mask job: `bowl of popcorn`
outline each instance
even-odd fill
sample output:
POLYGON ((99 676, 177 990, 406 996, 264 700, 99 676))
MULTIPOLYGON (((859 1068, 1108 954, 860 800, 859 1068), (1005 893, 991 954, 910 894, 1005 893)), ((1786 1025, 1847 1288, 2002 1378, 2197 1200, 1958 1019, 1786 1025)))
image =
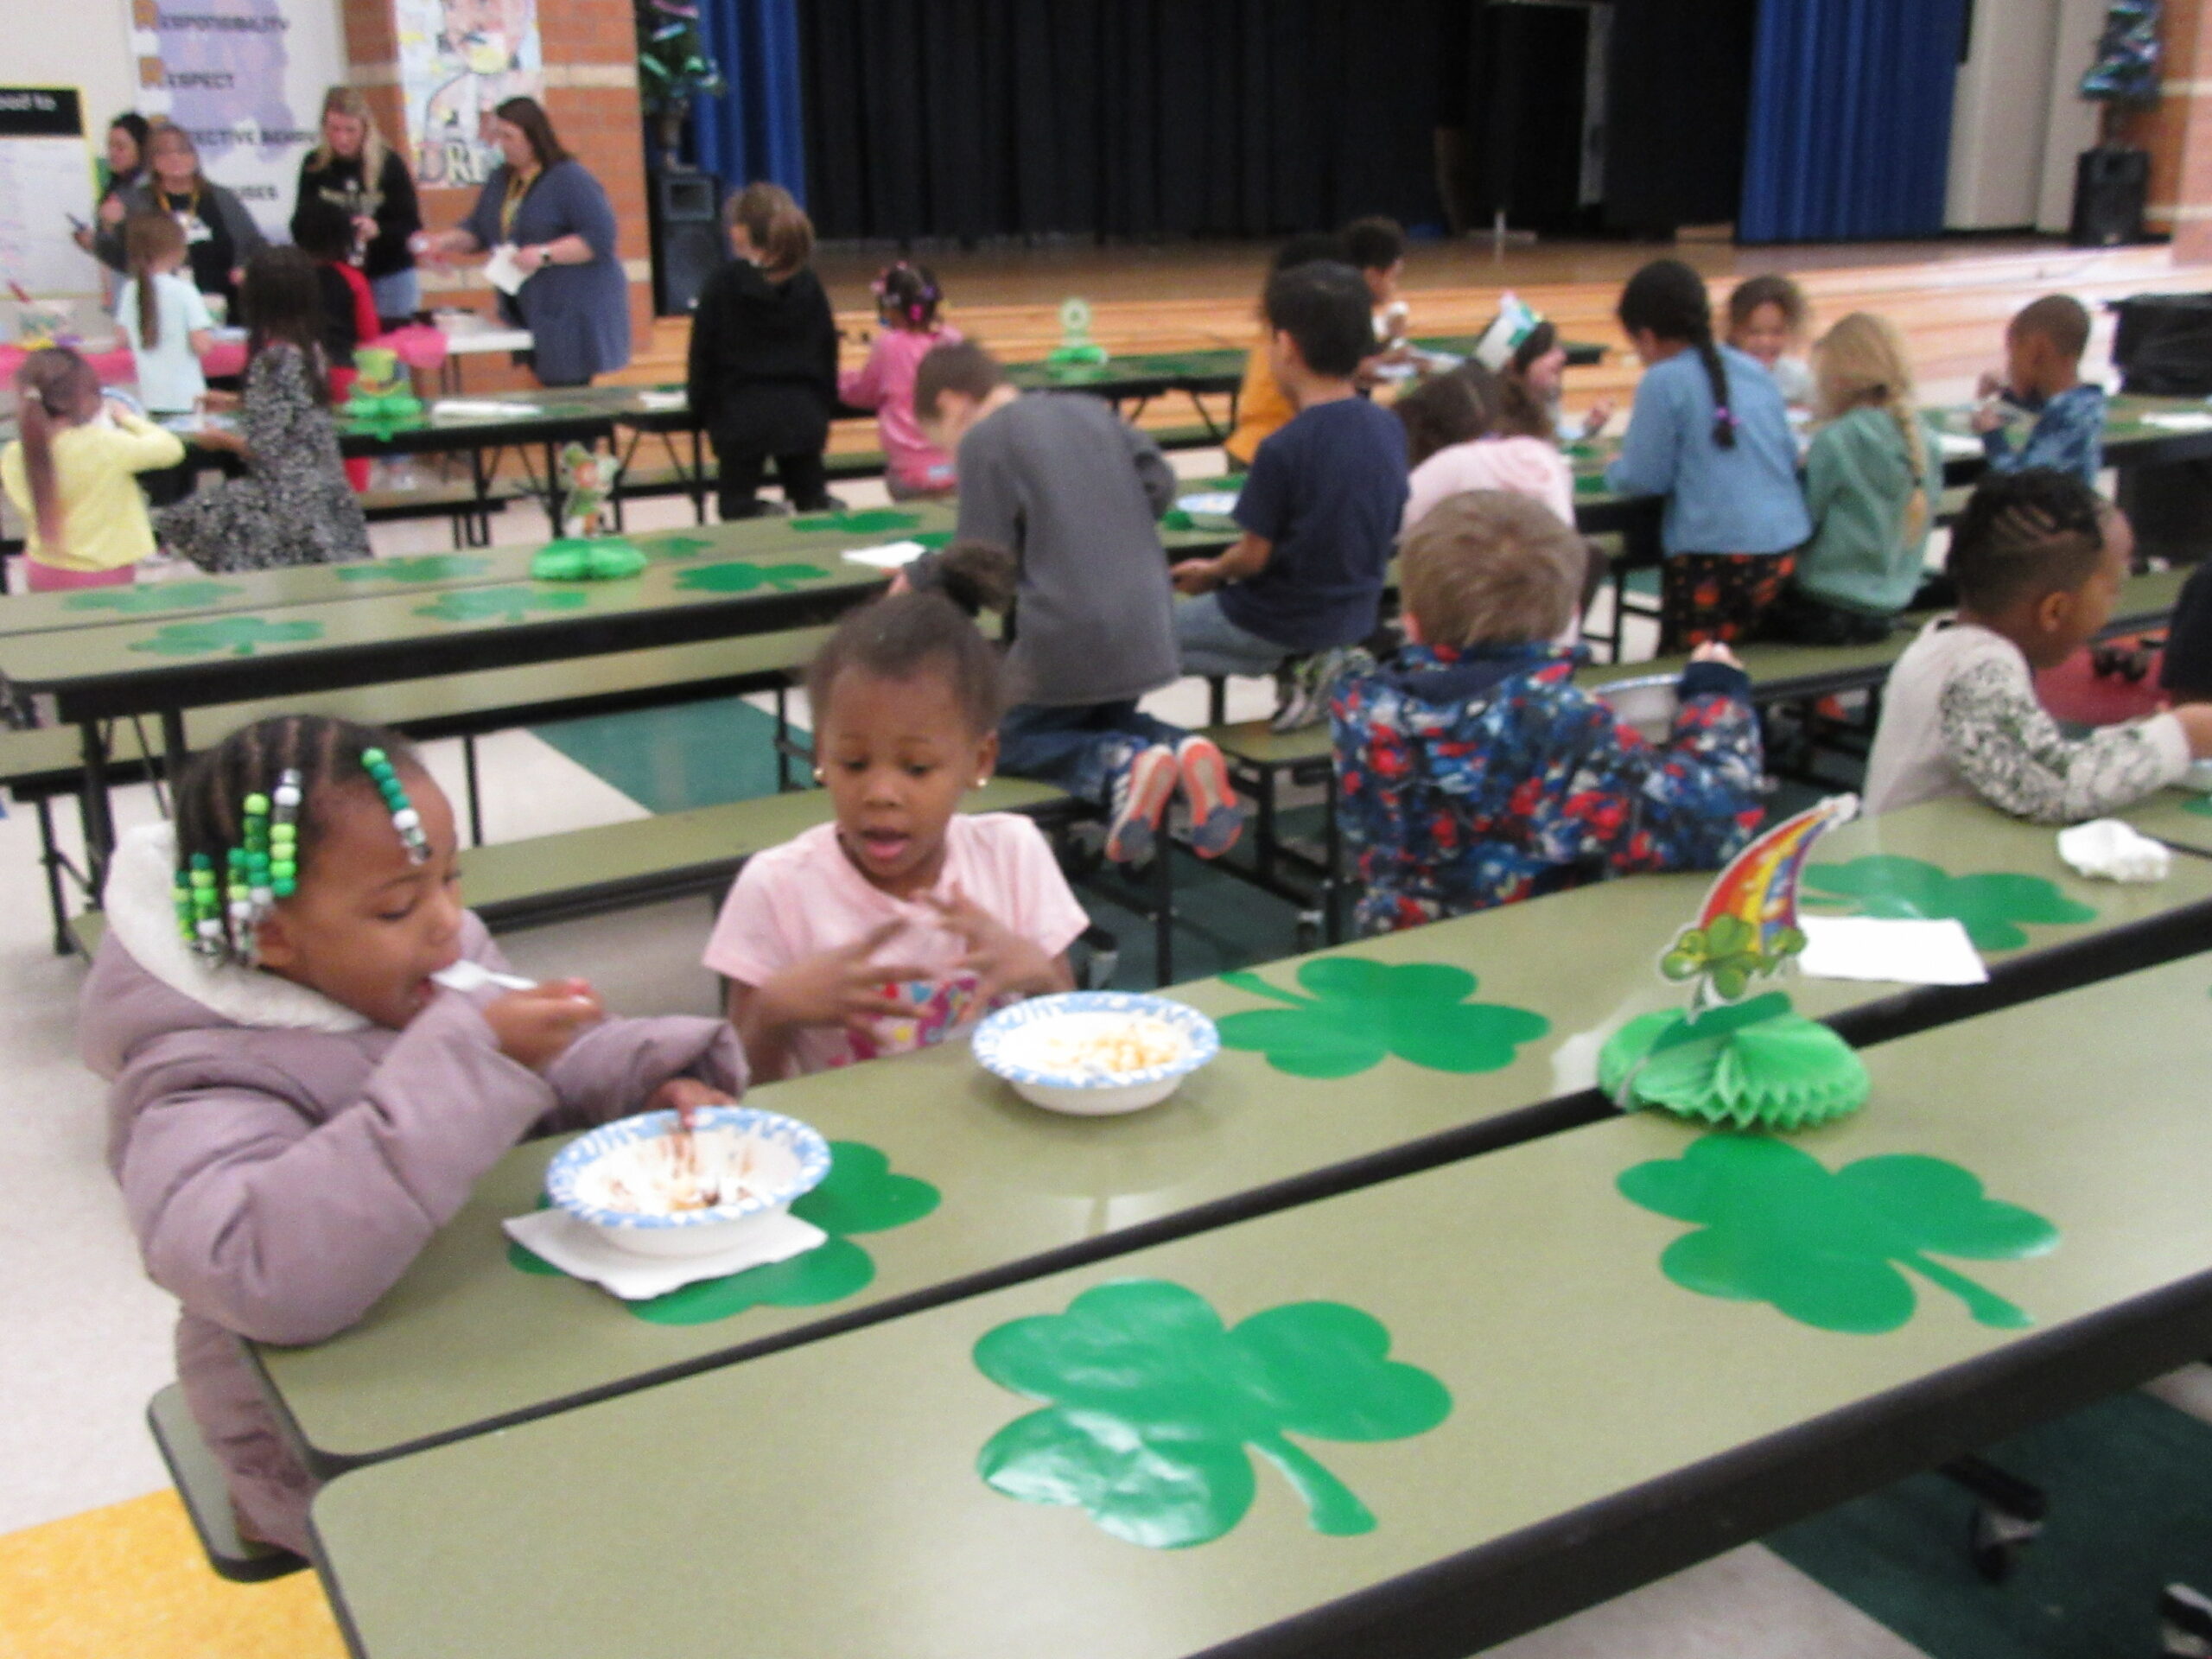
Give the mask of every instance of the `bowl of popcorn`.
POLYGON ((547 1169, 546 1192, 553 1205, 601 1233, 608 1243, 635 1254, 658 1256, 701 1255, 729 1249, 763 1219, 781 1214, 827 1175, 831 1162, 827 1143, 813 1128, 795 1119, 749 1107, 704 1107, 692 1112, 688 1128, 673 1111, 648 1112, 613 1122, 578 1137, 556 1154, 547 1169))
POLYGON ((1133 993, 1079 992, 1036 997, 999 1011, 976 1027, 972 1049, 982 1067, 1007 1082, 1022 1097, 1045 1109, 1073 1115, 1102 1116, 1132 1112, 1160 1103, 1173 1093, 1186 1076, 1215 1058, 1220 1043, 1213 1021, 1192 1008, 1161 997, 1133 993))

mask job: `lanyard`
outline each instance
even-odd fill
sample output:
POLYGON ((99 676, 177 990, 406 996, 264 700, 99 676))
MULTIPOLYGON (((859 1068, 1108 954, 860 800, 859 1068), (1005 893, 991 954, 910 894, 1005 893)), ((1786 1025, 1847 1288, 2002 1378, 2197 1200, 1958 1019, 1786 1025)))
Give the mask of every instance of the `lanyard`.
POLYGON ((499 215, 500 228, 503 238, 507 236, 522 202, 539 174, 534 170, 528 174, 512 173, 507 180, 499 215))

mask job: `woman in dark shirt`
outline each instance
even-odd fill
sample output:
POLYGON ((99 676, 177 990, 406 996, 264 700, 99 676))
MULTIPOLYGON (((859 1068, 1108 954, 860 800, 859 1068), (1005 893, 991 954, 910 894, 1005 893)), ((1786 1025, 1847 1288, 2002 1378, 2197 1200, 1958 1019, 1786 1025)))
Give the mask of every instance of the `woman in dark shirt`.
POLYGON ((757 515, 764 510, 756 495, 769 457, 775 457, 779 482, 792 507, 804 512, 830 507, 823 456, 836 397, 838 336, 826 293, 808 264, 814 241, 811 223, 786 191, 772 184, 754 183, 732 198, 724 212, 736 260, 716 272, 702 288, 694 314, 687 379, 691 409, 713 441, 718 461, 721 516, 726 520, 757 515))
MULTIPOLYGON (((145 118, 131 111, 115 117, 106 133, 100 193, 95 207, 95 220, 100 229, 119 231, 125 215, 123 194, 143 175, 150 125, 145 118)), ((80 226, 73 234, 77 245, 87 252, 96 252, 94 227, 80 226)))
POLYGON ((299 182, 298 202, 317 196, 343 211, 354 227, 359 267, 368 281, 378 319, 387 330, 410 321, 420 306, 419 285, 410 240, 423 225, 415 183, 403 158, 384 142, 364 94, 353 86, 334 86, 327 92, 321 110, 322 142, 302 160, 299 182))
MULTIPOLYGON (((123 194, 126 216, 143 212, 169 213, 177 218, 186 232, 188 267, 195 286, 204 294, 233 306, 245 262, 269 244, 237 194, 206 179, 191 134, 177 125, 165 124, 154 127, 147 146, 147 174, 123 194)), ((104 262, 118 271, 128 269, 120 226, 102 226, 94 249, 104 262)))

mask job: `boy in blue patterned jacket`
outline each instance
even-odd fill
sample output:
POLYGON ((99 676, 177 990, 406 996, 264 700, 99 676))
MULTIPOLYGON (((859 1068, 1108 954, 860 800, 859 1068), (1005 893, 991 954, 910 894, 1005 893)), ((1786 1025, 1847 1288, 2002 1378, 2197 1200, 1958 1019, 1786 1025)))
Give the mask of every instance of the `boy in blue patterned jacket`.
POLYGON ((1680 679, 1681 706, 1667 743, 1656 746, 1617 721, 1606 704, 1569 683, 1582 648, 1556 644, 1580 598, 1586 550, 1541 504, 1517 496, 1476 491, 1447 499, 1407 536, 1399 557, 1409 643, 1387 664, 1359 666, 1338 681, 1331 704, 1343 826, 1365 887, 1357 916, 1361 934, 1376 934, 1563 889, 1601 874, 1718 867, 1745 842, 1760 820, 1761 742, 1745 674, 1724 645, 1702 646, 1680 679))

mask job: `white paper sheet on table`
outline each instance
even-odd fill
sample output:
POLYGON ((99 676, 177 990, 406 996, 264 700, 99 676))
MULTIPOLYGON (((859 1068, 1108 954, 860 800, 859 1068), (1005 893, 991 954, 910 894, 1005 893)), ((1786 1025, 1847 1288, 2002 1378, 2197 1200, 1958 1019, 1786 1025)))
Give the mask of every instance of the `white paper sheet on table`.
POLYGON ((1937 435, 1939 446, 1944 456, 1963 458, 1979 455, 1984 453, 1984 446, 1979 438, 1955 433, 1943 432, 1937 435))
POLYGON ((2139 417, 2144 424, 2176 431, 2200 431, 2212 429, 2212 411, 2163 411, 2145 414, 2139 417))
POLYGON ((1233 491, 1217 491, 1191 493, 1179 498, 1175 505, 1186 513, 1222 516, 1233 513, 1239 499, 1239 493, 1233 491))
POLYGON ((1929 985, 1964 985, 1986 982, 1988 972, 1961 923, 1955 918, 1930 919, 1818 916, 1801 913, 1798 925, 1808 941, 1798 961, 1800 971, 1809 977, 1929 985))
POLYGON ((482 269, 486 280, 499 292, 510 296, 515 295, 529 279, 531 273, 524 271, 518 263, 518 250, 516 245, 503 243, 494 248, 482 269))
POLYGON ((432 404, 429 413, 432 418, 480 420, 519 419, 536 416, 540 410, 532 404, 486 399, 441 399, 432 404))
POLYGON ((845 550, 841 556, 847 561, 874 568, 889 570, 902 569, 927 550, 921 542, 912 540, 903 540, 875 546, 845 550))
POLYGON ((646 390, 637 394, 640 408, 649 411, 673 411, 686 409, 689 400, 688 392, 678 390, 646 390))
POLYGON ((789 1259, 819 1245, 829 1236, 823 1230, 786 1212, 764 1216, 747 1223, 738 1243, 715 1255, 675 1258, 650 1257, 626 1252, 610 1243, 594 1227, 558 1209, 546 1209, 502 1222, 508 1236, 562 1271, 597 1284, 626 1301, 659 1296, 686 1285, 789 1259))

